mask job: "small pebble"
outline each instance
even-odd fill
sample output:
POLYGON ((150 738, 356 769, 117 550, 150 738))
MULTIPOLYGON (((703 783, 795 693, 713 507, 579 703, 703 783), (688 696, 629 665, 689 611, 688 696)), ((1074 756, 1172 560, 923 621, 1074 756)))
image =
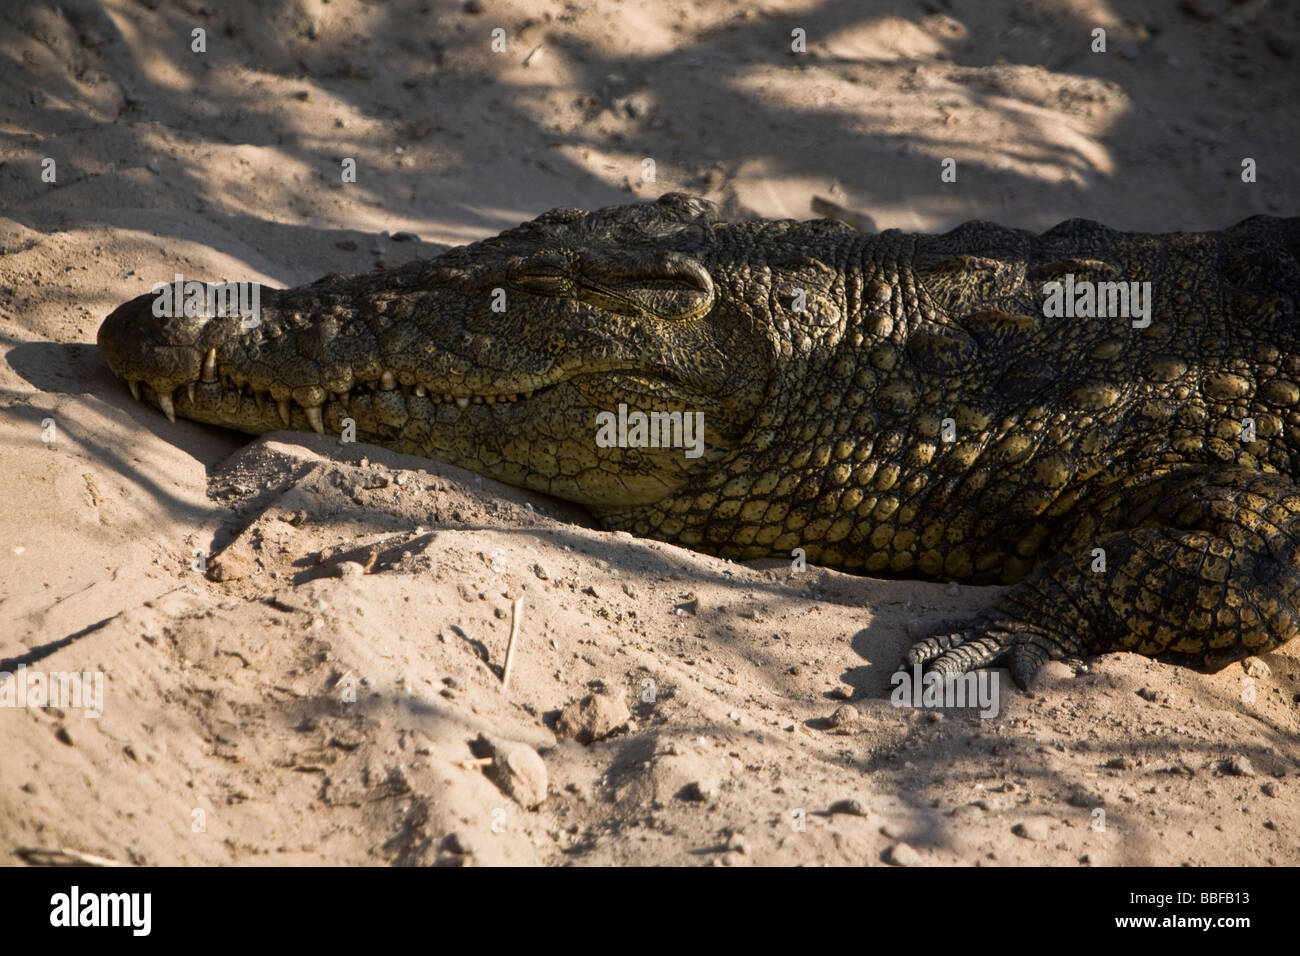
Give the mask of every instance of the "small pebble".
POLYGON ((885 855, 886 862, 896 866, 904 867, 915 866, 921 862, 920 855, 906 843, 899 842, 892 845, 886 850, 885 855))
POLYGON ((834 728, 845 728, 853 726, 858 722, 860 715, 857 709, 849 704, 844 704, 837 708, 832 714, 829 719, 830 726, 834 728))
POLYGON ((1221 771, 1228 775, 1237 776, 1253 777, 1257 774, 1247 757, 1240 755, 1234 755, 1222 762, 1220 766, 1221 771))
POLYGON ((1261 679, 1269 677, 1271 673, 1269 666, 1264 661, 1257 657, 1250 657, 1245 659, 1241 663, 1242 667, 1246 674, 1257 679, 1261 679))
POLYGON ((1032 818, 1028 820, 1016 823, 1011 829, 1012 833, 1025 839, 1041 842, 1048 839, 1050 829, 1046 820, 1039 818, 1032 818))
POLYGON ((864 817, 868 816, 869 812, 864 804, 856 798, 850 798, 837 801, 828 808, 832 814, 843 814, 864 817))

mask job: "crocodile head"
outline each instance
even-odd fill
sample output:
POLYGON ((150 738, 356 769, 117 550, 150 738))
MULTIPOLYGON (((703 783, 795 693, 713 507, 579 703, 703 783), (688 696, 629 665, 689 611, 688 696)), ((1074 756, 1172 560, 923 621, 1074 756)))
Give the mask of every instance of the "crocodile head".
POLYGON ((707 203, 673 193, 659 200, 593 212, 558 208, 501 235, 396 269, 359 277, 328 276, 310 285, 284 290, 244 289, 251 316, 181 291, 180 301, 167 303, 171 288, 139 297, 115 310, 99 329, 98 344, 113 371, 164 413, 257 434, 286 427, 343 435, 350 419, 358 440, 447 461, 494 478, 591 506, 616 510, 661 501, 740 442, 771 388, 777 343, 761 309, 734 287, 741 282, 718 233, 725 228, 707 203), (602 412, 617 418, 621 405, 630 412, 703 413, 704 441, 696 456, 683 447, 609 447, 598 439, 602 412))

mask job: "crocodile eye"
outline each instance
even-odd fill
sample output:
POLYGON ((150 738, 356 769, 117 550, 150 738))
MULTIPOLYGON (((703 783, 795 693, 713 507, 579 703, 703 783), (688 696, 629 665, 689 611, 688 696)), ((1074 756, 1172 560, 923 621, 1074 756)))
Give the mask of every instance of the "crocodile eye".
POLYGON ((550 273, 535 271, 516 273, 509 278, 510 284, 517 288, 537 294, 555 296, 564 294, 572 289, 572 281, 562 273, 550 273))
POLYGON ((542 295, 563 295, 574 287, 569 274, 569 263, 566 257, 552 253, 540 253, 519 261, 510 272, 508 278, 510 283, 517 288, 542 295))

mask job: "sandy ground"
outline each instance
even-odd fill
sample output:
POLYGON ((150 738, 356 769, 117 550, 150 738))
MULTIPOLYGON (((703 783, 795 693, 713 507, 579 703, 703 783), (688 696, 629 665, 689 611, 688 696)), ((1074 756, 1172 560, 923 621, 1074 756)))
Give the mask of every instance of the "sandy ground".
POLYGON ((81 706, 0 706, 0 862, 47 862, 58 848, 139 864, 1235 864, 1300 864, 1300 647, 1205 676, 1127 654, 1049 666, 1029 694, 1002 687, 997 714, 891 706, 890 675, 917 624, 978 609, 990 590, 859 578, 780 562, 740 565, 594 528, 581 510, 428 461, 295 432, 248 438, 162 417, 113 380, 93 344, 98 322, 117 305, 175 274, 287 284, 429 256, 561 205, 594 207, 679 189, 710 196, 730 214, 807 217, 813 194, 866 212, 879 228, 942 231, 972 217, 1039 229, 1076 215, 1149 231, 1222 227, 1254 213, 1295 215, 1300 14, 1285 2, 1029 3, 720 2, 452 2, 75 0, 54 5, 10 0, 0 17, 0 671, 102 674, 102 715, 81 706), (501 677, 516 606, 519 629, 508 688, 501 677), (957 160, 958 182, 940 183, 941 159, 957 160), (339 182, 342 159, 357 160, 357 183, 339 182), (1242 157, 1256 160, 1258 183, 1241 183, 1242 157), (1090 53, 1092 29, 1106 30, 1107 53, 1090 53), (793 29, 806 31, 807 53, 790 52, 793 29), (190 51, 193 29, 206 30, 206 53, 190 51))

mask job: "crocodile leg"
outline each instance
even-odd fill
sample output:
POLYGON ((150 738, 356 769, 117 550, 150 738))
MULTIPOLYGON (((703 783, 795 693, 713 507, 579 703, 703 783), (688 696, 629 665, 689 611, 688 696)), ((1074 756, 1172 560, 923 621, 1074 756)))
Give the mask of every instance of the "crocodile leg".
POLYGON ((1276 648, 1300 632, 1300 487, 1280 474, 1211 467, 1178 471, 1146 481, 1138 493, 1113 488, 1095 502, 1083 527, 1125 519, 1131 526, 1076 539, 1003 594, 991 607, 964 625, 945 624, 910 648, 905 665, 921 664, 941 673, 956 674, 1005 661, 1017 683, 1024 688, 1046 660, 1124 650, 1208 671, 1276 648), (1139 505, 1119 514, 1124 495, 1139 505))

